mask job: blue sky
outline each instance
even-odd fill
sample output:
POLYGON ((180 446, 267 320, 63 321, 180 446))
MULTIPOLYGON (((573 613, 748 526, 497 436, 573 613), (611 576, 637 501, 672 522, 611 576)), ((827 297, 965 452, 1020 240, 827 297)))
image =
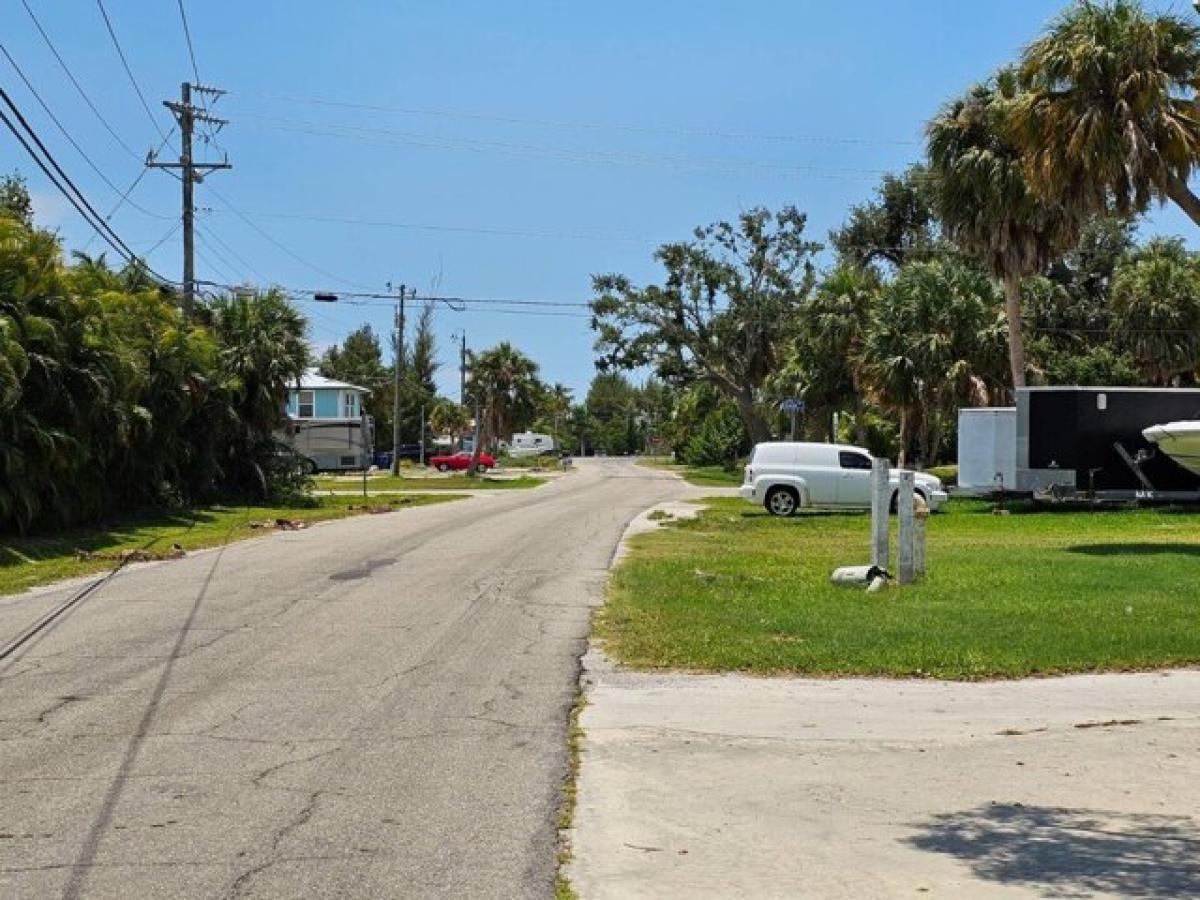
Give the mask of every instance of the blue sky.
MULTIPOLYGON (((857 2, 687 0, 499 3, 476 0, 442 3, 185 0, 201 80, 228 90, 213 111, 233 121, 217 138, 235 168, 209 176, 210 187, 272 239, 253 229, 202 184, 199 278, 277 283, 303 289, 382 291, 388 281, 459 297, 586 302, 592 273, 620 271, 643 283, 658 277, 650 254, 657 245, 751 206, 794 204, 808 212, 816 240, 841 223, 849 206, 868 198, 882 171, 900 169, 919 156, 922 125, 945 99, 1011 58, 1063 6, 1060 0, 857 2)), ((72 71, 113 129, 140 155, 159 140, 113 49, 96 3, 27 0, 72 71)), ((442 307, 437 316, 447 393, 456 392, 452 333, 464 328, 474 348, 510 339, 542 364, 543 376, 584 390, 593 370, 589 324, 568 306, 557 316, 513 314, 482 306, 461 314, 442 307)), ((0 40, 97 167, 123 190, 137 175, 140 163, 119 147, 71 85, 18 0, 4 3, 0 40)), ((176 3, 105 0, 113 27, 161 127, 171 123, 161 106, 192 73, 176 3)), ((161 172, 150 172, 132 197, 154 216, 126 206, 112 219, 117 232, 141 253, 167 235, 179 216, 178 184, 161 172)), ((118 198, 73 150, 4 60, 0 80, 95 206, 107 212, 118 198)), ((22 170, 35 193, 40 223, 60 230, 69 248, 83 247, 91 234, 7 137, 0 141, 0 171, 22 170)), ((305 304, 315 345, 326 346, 366 320, 385 332, 391 315, 386 305, 305 304)), ((155 269, 178 278, 181 248, 176 234, 149 255, 155 269)), ((1172 209, 1153 217, 1147 229, 1191 236, 1192 227, 1172 209)))

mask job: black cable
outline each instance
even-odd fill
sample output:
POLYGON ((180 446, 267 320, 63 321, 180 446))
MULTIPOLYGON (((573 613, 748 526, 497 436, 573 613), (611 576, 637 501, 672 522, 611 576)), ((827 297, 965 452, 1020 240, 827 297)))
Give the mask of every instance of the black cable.
POLYGON ((26 0, 20 0, 44 41, 75 88, 87 105, 118 144, 130 155, 137 160, 142 161, 142 157, 128 145, 112 127, 101 113, 69 68, 26 0))
POLYGON ((150 268, 137 255, 102 218, 50 153, 4 89, 0 86, 0 98, 19 121, 22 128, 34 142, 54 170, 69 188, 59 181, 10 118, 0 110, 0 118, 18 140, 34 162, 91 227, 129 264, 143 266, 147 272, 165 285, 175 284, 150 268))
POLYGON ((178 7, 181 18, 184 33, 195 80, 198 85, 202 83, 199 73, 191 35, 183 0, 178 0, 178 7))
POLYGON ((0 98, 17 119, 24 130, 37 146, 45 158, 92 216, 105 230, 112 239, 110 243, 114 241, 124 249, 128 258, 133 259, 136 255, 111 228, 102 218, 58 163, 4 89, 0 86, 0 98))
POLYGON ((165 142, 168 136, 162 129, 158 121, 153 114, 149 105, 133 73, 117 37, 109 16, 102 0, 96 1, 113 44, 131 84, 153 126, 165 142))
MULTIPOLYGON (((47 115, 77 152, 102 181, 116 194, 122 198, 121 204, 128 200, 128 192, 122 193, 121 189, 103 172, 74 138, 44 100, 4 45, 0 42, 0 50, 47 115)), ((165 220, 172 217, 153 212, 132 201, 128 201, 129 205, 146 215, 165 220)))
POLYGON ((206 183, 205 187, 231 212, 239 218, 249 227, 274 246, 294 260, 322 275, 340 283, 359 288, 368 288, 364 285, 344 278, 320 267, 288 248, 261 228, 242 212, 236 208, 217 191, 206 183))

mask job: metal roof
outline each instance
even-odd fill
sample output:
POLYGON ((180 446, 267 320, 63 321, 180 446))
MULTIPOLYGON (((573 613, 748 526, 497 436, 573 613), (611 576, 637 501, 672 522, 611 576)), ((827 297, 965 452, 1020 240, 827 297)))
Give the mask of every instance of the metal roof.
POLYGON ((330 379, 320 375, 317 370, 311 369, 306 371, 300 380, 299 388, 303 390, 324 389, 354 390, 366 394, 370 393, 369 389, 345 382, 330 379))

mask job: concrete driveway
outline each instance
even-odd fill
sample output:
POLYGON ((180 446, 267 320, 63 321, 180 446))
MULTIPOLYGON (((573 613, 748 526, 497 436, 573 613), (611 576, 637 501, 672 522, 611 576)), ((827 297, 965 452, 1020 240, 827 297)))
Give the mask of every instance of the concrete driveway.
MULTIPOLYGON (((580 464, 576 474, 534 490, 333 523, 120 572, 0 665, 0 897, 186 898, 191 897, 549 897, 554 889, 557 813, 566 769, 565 730, 593 605, 600 600, 609 562, 624 525, 644 508, 687 491, 678 479, 615 460, 580 464)), ((74 595, 79 583, 0 599, 0 650, 27 626, 74 595)))
POLYGON ((1176 898, 1200 897, 1200 672, 1089 676, 1044 681, 974 684, 920 682, 779 680, 619 673, 594 652, 588 658, 589 703, 581 720, 586 733, 570 877, 583 900, 654 898, 1068 898, 1103 897, 1176 898))

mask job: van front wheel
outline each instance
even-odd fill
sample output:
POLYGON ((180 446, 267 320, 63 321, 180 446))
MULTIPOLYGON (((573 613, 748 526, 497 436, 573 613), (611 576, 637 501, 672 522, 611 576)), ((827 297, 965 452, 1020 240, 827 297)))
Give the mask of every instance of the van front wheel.
POLYGON ((772 515, 785 518, 793 516, 799 507, 799 497, 793 489, 786 487, 776 487, 769 490, 765 499, 765 507, 772 515))

